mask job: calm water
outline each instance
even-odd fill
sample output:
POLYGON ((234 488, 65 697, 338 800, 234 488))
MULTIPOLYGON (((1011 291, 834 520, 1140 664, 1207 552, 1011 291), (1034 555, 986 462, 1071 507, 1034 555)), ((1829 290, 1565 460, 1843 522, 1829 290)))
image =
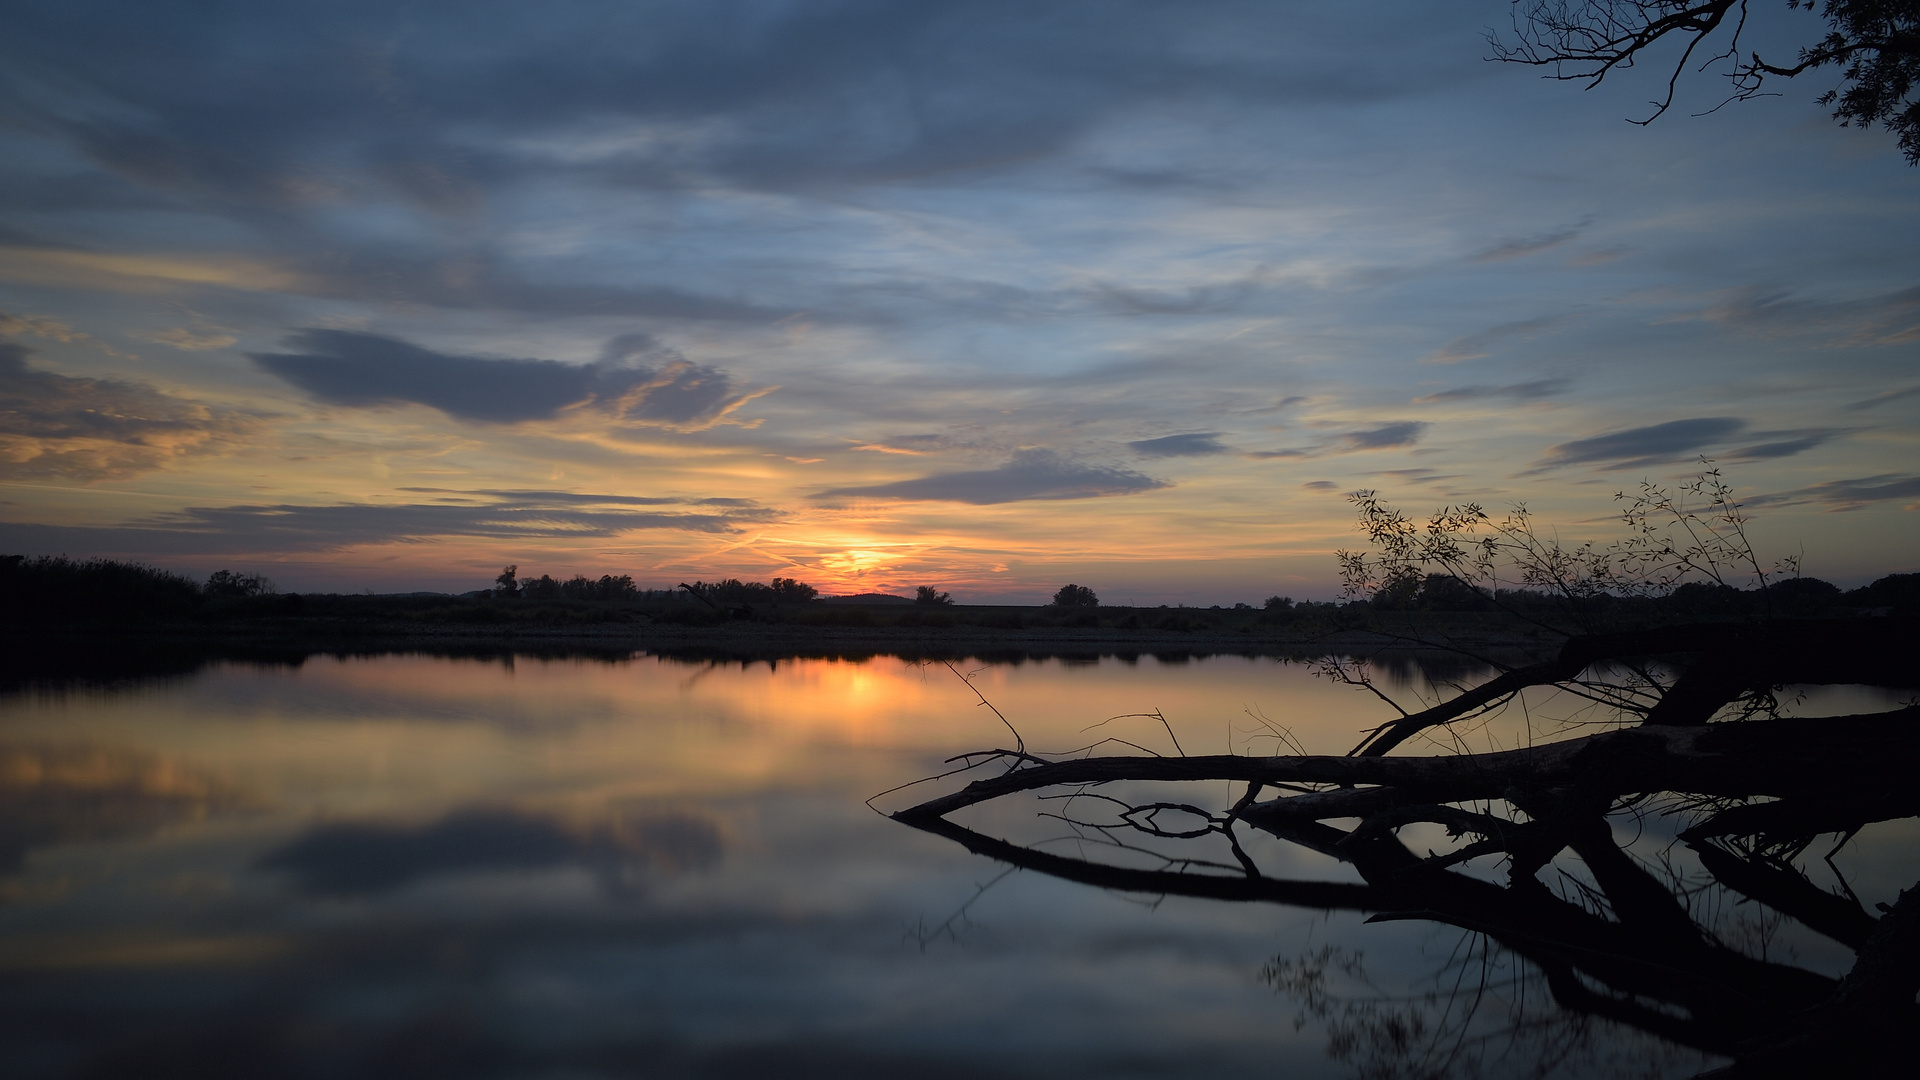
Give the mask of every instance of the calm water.
MULTIPOLYGON (((1392 995, 1429 989, 1470 946, 1457 931, 1417 924, 1365 925, 1355 916, 1175 898, 1156 903, 1003 868, 875 814, 863 801, 969 749, 1007 744, 1007 729, 948 668, 889 659, 701 665, 662 659, 481 661, 401 655, 272 666, 216 665, 182 677, 113 689, 41 689, 0 697, 0 1017, 9 1076, 1102 1076, 1346 1076, 1326 1055, 1328 1028, 1262 975, 1265 967, 1329 945, 1365 952, 1368 983, 1392 995)), ((1182 663, 1045 661, 977 667, 972 680, 1038 750, 1063 751, 1111 735, 1158 751, 1275 753, 1270 723, 1312 752, 1345 752, 1380 707, 1298 664, 1224 656, 1182 663), (1108 716, 1159 709, 1169 722, 1128 717, 1085 731, 1108 716)), ((1701 1064, 1602 1030, 1587 1042, 1684 1075, 1701 1064)), ((1810 942, 1804 960, 1830 968, 1847 958, 1810 942)), ((1404 691, 1425 689, 1411 667, 1397 672, 1404 691)))

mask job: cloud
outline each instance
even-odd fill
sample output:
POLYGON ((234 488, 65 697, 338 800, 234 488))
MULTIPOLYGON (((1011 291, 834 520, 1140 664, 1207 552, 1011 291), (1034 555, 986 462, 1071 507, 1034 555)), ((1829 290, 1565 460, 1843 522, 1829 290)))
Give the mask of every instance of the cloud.
POLYGON ((1767 337, 1812 338, 1824 347, 1839 348, 1900 346, 1920 342, 1920 286, 1860 299, 1835 301, 1799 299, 1786 290, 1752 286, 1723 293, 1712 303, 1666 317, 1661 323, 1703 321, 1733 325, 1767 337))
POLYGON ((1464 474, 1445 474, 1429 468, 1383 470, 1379 475, 1392 476, 1404 482, 1414 484, 1428 484, 1463 478, 1464 474))
POLYGON ((1345 433, 1339 437, 1349 450, 1369 450, 1413 445, 1428 426, 1427 422, 1403 421, 1383 425, 1376 428, 1345 433))
POLYGON ((28 315, 23 316, 0 312, 0 334, 9 336, 27 333, 62 342, 76 342, 89 340, 89 336, 73 329, 60 321, 44 317, 28 315))
POLYGON ((539 872, 579 865, 614 874, 636 863, 674 870, 711 866, 723 854, 719 831, 710 821, 679 815, 614 820, 582 826, 536 814, 508 809, 473 808, 453 813, 436 822, 414 826, 378 823, 345 823, 320 826, 259 860, 259 868, 287 873, 302 891, 316 895, 366 895, 393 891, 426 878, 492 872, 539 872))
POLYGON ((1557 445, 1551 448, 1539 467, 1547 468, 1586 463, 1607 463, 1607 468, 1628 468, 1667 460, 1723 442, 1746 428, 1746 421, 1730 417, 1704 417, 1686 419, 1620 431, 1557 445))
POLYGON ((183 762, 140 750, 90 745, 47 746, 0 744, 0 876, 19 873, 29 852, 42 846, 150 835, 171 824, 245 806, 250 801, 215 774, 204 773, 183 762))
POLYGON ((1571 387, 1570 379, 1550 378, 1514 384, 1465 386, 1438 392, 1413 399, 1414 404, 1427 404, 1454 401, 1500 399, 1523 401, 1544 399, 1562 393, 1571 387))
POLYGON ((600 361, 581 365, 534 359, 491 359, 438 353, 400 340, 368 333, 307 328, 289 336, 288 345, 303 352, 248 354, 258 366, 329 404, 358 407, 411 403, 429 406, 457 419, 502 424, 552 419, 571 409, 603 413, 613 422, 696 430, 712 426, 763 392, 740 393, 723 371, 689 362, 643 335, 629 335, 610 341, 600 361))
POLYGON ((220 18, 189 12, 168 24, 166 65, 131 31, 102 37, 96 19, 53 12, 14 29, 15 123, 65 141, 74 151, 142 186, 249 207, 293 211, 357 198, 471 220, 495 191, 529 175, 558 172, 626 189, 687 190, 715 185, 786 190, 923 178, 1029 162, 1063 150, 1108 119, 1167 98, 1245 103, 1265 112, 1294 101, 1354 105, 1459 81, 1462 75, 1416 43, 1448 23, 1438 16, 1407 12, 1389 28, 1356 17, 1239 5, 1075 4, 1042 8, 1001 0, 855 1, 825 5, 746 5, 738 18, 715 18, 706 4, 650 6, 642 32, 590 4, 531 13, 312 9, 295 15, 265 10, 220 18), (1408 49, 1391 64, 1357 67, 1334 47, 1364 31, 1379 50, 1387 39, 1408 49), (1252 42, 1286 42, 1286 63, 1252 42), (254 59, 246 66, 221 63, 236 50, 254 59))
POLYGON ((233 450, 261 427, 259 419, 236 411, 217 409, 167 394, 140 383, 73 377, 32 370, 27 366, 28 348, 0 341, 0 479, 59 479, 82 482, 125 477, 160 468, 189 455, 233 450))
POLYGON ((1850 412, 1866 410, 1896 401, 1920 395, 1920 385, 1883 391, 1869 398, 1848 404, 1844 409, 1850 412))
MULTIPOLYGON (((1880 474, 1864 477, 1831 481, 1785 492, 1757 495, 1742 500, 1745 505, 1785 507, 1799 505, 1820 505, 1836 511, 1849 511, 1863 508, 1876 503, 1920 499, 1920 476, 1893 474, 1880 474)), ((1907 510, 1920 509, 1920 500, 1906 506, 1907 510)))
POLYGON ((1546 317, 1536 319, 1512 322, 1495 326, 1481 332, 1457 338, 1426 358, 1429 363, 1448 364, 1482 358, 1489 355, 1497 344, 1511 338, 1530 338, 1560 321, 1560 317, 1546 317))
POLYGON ((1094 291, 1093 296, 1110 310, 1127 315, 1192 315, 1227 312, 1243 307, 1259 286, 1260 281, 1248 279, 1223 284, 1196 286, 1181 290, 1161 290, 1133 287, 1103 286, 1094 291))
MULTIPOLYGON (((431 501, 397 504, 284 504, 193 507, 111 527, 77 527, 0 523, 0 547, 15 551, 94 553, 144 552, 154 555, 320 551, 367 544, 431 542, 446 537, 553 540, 616 537, 636 531, 661 529, 720 534, 737 532, 743 524, 769 520, 775 512, 732 499, 678 499, 531 491, 444 492, 431 501), (680 510, 652 509, 672 505, 688 507, 680 510)), ((414 494, 433 494, 437 489, 411 489, 414 494)))
POLYGON ((938 434, 914 434, 891 436, 850 446, 852 450, 912 456, 922 456, 943 451, 967 448, 967 444, 948 435, 938 434))
POLYGON ((1304 482, 1301 487, 1308 490, 1318 492, 1327 492, 1339 490, 1339 485, 1331 481, 1323 480, 1304 482))
POLYGON ((1421 421, 1398 421, 1373 428, 1346 432, 1311 446, 1248 452, 1246 456, 1257 459, 1278 459, 1309 458, 1345 453, 1410 446, 1416 443, 1429 424, 1421 421))
POLYGON ((1142 456, 1153 457, 1203 456, 1228 453, 1229 449, 1218 441, 1219 432, 1175 435, 1129 442, 1128 447, 1142 456))
POLYGON ((144 332, 135 336, 143 340, 168 346, 181 351, 206 351, 219 349, 235 344, 237 339, 231 334, 217 330, 195 330, 184 328, 171 328, 161 330, 144 332))
POLYGON ((1752 433, 1750 437, 1769 440, 1742 448, 1731 450, 1724 455, 1728 460, 1755 460, 1788 457, 1821 445, 1845 433, 1850 429, 1824 428, 1758 432, 1752 433))
MULTIPOLYGON (((13 336, 31 334, 42 338, 70 344, 85 344, 117 359, 138 359, 138 357, 122 352, 92 338, 89 334, 74 329, 61 321, 41 316, 11 314, 0 311, 0 336, 13 336)), ((25 280, 43 285, 48 283, 30 276, 25 280)), ((0 253, 0 262, 5 260, 0 253)))
POLYGON ((948 501, 985 505, 1031 500, 1062 500, 1133 494, 1172 486, 1132 470, 1076 462, 1045 449, 1019 451, 1009 463, 996 469, 948 473, 876 485, 835 489, 819 493, 815 498, 856 497, 932 501, 948 501))
POLYGON ((1524 257, 1557 247, 1575 238, 1582 231, 1576 227, 1528 238, 1507 240, 1471 257, 1468 261, 1474 263, 1487 263, 1505 261, 1524 257))

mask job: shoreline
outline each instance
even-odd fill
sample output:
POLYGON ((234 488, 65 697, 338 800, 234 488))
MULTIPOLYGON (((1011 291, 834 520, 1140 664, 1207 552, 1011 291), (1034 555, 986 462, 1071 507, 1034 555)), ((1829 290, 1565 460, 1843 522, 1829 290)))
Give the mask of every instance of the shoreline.
POLYGON ((983 659, 1160 655, 1188 657, 1229 655, 1303 658, 1357 652, 1467 652, 1529 655, 1558 647, 1559 638, 1533 627, 1447 624, 1418 627, 1208 627, 1183 630, 1060 626, 1008 628, 963 624, 948 626, 851 626, 739 621, 690 626, 659 623, 454 624, 434 622, 340 620, 293 617, 222 623, 178 623, 0 628, 10 651, 45 655, 48 651, 245 654, 435 652, 611 655, 617 653, 752 659, 898 656, 908 659, 983 659))

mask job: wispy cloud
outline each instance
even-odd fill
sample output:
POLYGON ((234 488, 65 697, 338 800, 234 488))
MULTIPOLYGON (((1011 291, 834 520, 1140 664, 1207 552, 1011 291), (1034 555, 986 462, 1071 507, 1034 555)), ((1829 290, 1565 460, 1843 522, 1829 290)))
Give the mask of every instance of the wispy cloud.
POLYGON ((816 499, 856 497, 927 501, 948 501, 982 505, 1032 500, 1067 500, 1133 494, 1167 487, 1171 484, 1128 469, 1076 462, 1049 450, 1035 449, 1018 452, 1008 464, 992 469, 946 473, 882 484, 831 489, 817 494, 816 499))
MULTIPOLYGON (((109 527, 72 527, 0 523, 0 537, 12 551, 101 553, 148 551, 158 554, 321 551, 368 544, 429 542, 454 536, 515 540, 554 540, 615 537, 636 531, 667 530, 723 534, 779 516, 774 511, 737 500, 689 500, 534 491, 448 492, 436 498, 412 503, 275 504, 193 507, 109 527), (683 511, 638 508, 676 504, 687 506, 683 511)), ((415 489, 424 494, 441 489, 415 489)))
POLYGON ((1570 227, 1531 237, 1505 240, 1470 257, 1468 261, 1472 263, 1492 263, 1521 258, 1558 247, 1577 237, 1582 227, 1570 227))
POLYGON ((1424 468, 1383 470, 1380 475, 1393 477, 1405 483, 1422 485, 1463 478, 1463 474, 1442 473, 1437 470, 1424 468))
POLYGON ((1571 381, 1563 378, 1549 378, 1504 385, 1476 385, 1455 388, 1426 395, 1412 399, 1414 404, 1427 404, 1454 401, 1501 399, 1522 401, 1539 400, 1559 395, 1572 387, 1571 381))
POLYGON ((1398 421, 1370 428, 1344 432, 1310 446, 1248 452, 1246 456, 1257 459, 1313 458, 1335 454, 1394 448, 1415 445, 1430 424, 1423 421, 1398 421))
MULTIPOLYGON (((1784 492, 1755 495, 1742 500, 1747 506, 1772 506, 1819 505, 1835 511, 1857 510, 1878 503, 1920 499, 1920 476, 1897 474, 1880 474, 1863 477, 1830 481, 1784 492)), ((1920 509, 1920 500, 1904 506, 1908 510, 1920 509)))
POLYGON ((177 350, 190 352, 215 350, 234 345, 237 340, 232 334, 219 329, 174 327, 165 329, 141 332, 135 335, 141 340, 164 345, 177 350))
POLYGON ((914 456, 920 456, 952 448, 953 440, 946 436, 935 434, 894 436, 851 446, 852 450, 914 456))
POLYGON ((1882 405, 1920 395, 1920 384, 1881 392, 1866 399, 1848 404, 1845 408, 1850 413, 1875 408, 1882 405))
POLYGON ((1416 443, 1429 424, 1421 421, 1400 421, 1369 429, 1345 433, 1339 437, 1349 450, 1368 450, 1409 446, 1416 443))
POLYGON ((1660 321, 1667 323, 1702 321, 1733 325, 1763 336, 1796 339, 1811 339, 1824 347, 1843 348, 1908 345, 1920 340, 1920 286, 1878 295, 1839 301, 1802 298, 1787 289, 1750 286, 1714 294, 1703 305, 1681 311, 1660 321))
POLYGON ((1456 338, 1427 357, 1428 363, 1449 364, 1488 357, 1498 345, 1507 340, 1516 338, 1525 339, 1530 338, 1559 322, 1560 317, 1545 317, 1496 325, 1480 332, 1456 338))
POLYGON ((1752 432, 1749 437, 1767 441, 1728 451, 1724 456, 1730 460, 1759 460, 1792 456, 1824 444, 1847 433, 1849 429, 1839 428, 1789 430, 1752 432))
POLYGON ((26 361, 31 351, 16 343, 0 342, 0 478, 87 481, 125 477, 160 468, 185 456, 230 451, 260 431, 259 417, 234 410, 213 408, 136 382, 72 377, 30 369, 26 361))
POLYGON ((1229 453, 1230 449, 1219 442, 1219 432, 1174 435, 1129 442, 1128 447, 1142 456, 1157 457, 1206 456, 1229 453))

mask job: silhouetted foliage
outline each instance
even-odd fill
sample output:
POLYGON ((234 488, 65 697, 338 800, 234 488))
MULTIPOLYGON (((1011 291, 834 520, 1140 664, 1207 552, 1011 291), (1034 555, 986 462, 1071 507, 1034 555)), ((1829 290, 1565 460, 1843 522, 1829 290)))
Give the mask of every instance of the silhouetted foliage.
MULTIPOLYGON (((1583 1016, 1626 1025, 1678 1046, 1734 1059, 1714 1076, 1906 1076, 1920 1044, 1920 884, 1869 911, 1827 853, 1839 892, 1815 884, 1807 866, 1820 836, 1849 840, 1865 826, 1920 817, 1920 705, 1848 716, 1795 716, 1789 687, 1859 685, 1902 691, 1920 685, 1920 621, 1794 617, 1854 600, 1824 581, 1775 577, 1754 555, 1732 493, 1710 469, 1681 491, 1705 500, 1696 507, 1648 483, 1625 509, 1626 540, 1570 548, 1536 533, 1523 507, 1496 523, 1475 505, 1442 509, 1422 528, 1365 492, 1355 497, 1373 552, 1340 554, 1349 589, 1390 603, 1495 606, 1563 639, 1556 651, 1513 663, 1457 648, 1491 677, 1428 679, 1441 694, 1403 705, 1379 684, 1367 657, 1325 657, 1322 674, 1365 691, 1397 711, 1344 756, 1306 754, 1284 728, 1268 728, 1286 754, 1187 756, 1167 726, 1173 756, 1087 756, 1121 737, 1051 757, 1016 745, 957 756, 957 773, 993 768, 961 789, 895 813, 895 819, 1011 865, 1117 891, 1274 903, 1452 925, 1524 962, 1573 1022, 1541 1045, 1544 1075, 1583 1016), (1854 951, 1853 969, 1841 980, 1804 967, 1737 922, 1747 901, 1854 951), (963 810, 1011 797, 1037 797, 1045 834, 1015 841, 954 819, 963 810), (1686 607, 1725 610, 1726 620, 1592 630, 1604 615, 1686 607), (1525 718, 1519 749, 1468 752, 1467 734, 1505 714, 1525 718), (1360 880, 1300 880, 1297 854, 1269 855, 1274 842, 1340 861, 1360 880), (1642 814, 1677 818, 1678 842, 1654 853, 1634 850, 1642 814), (1558 608, 1559 625, 1531 615, 1542 606, 1558 608), (1425 746, 1426 756, 1387 756, 1409 744, 1425 746), (1574 703, 1567 716, 1541 710, 1554 701, 1574 703)), ((1329 1052, 1372 1076, 1438 1077, 1478 1067, 1468 1025, 1492 983, 1486 976, 1458 1009, 1376 997, 1336 1002, 1325 990, 1329 967, 1358 973, 1358 961, 1313 954, 1274 965, 1269 976, 1330 1028, 1329 1052)), ((1913 596, 1917 574, 1855 590, 1861 600, 1913 596)), ((1545 1034, 1540 1017, 1515 1019, 1545 1034)), ((1013 829, 1004 813, 982 819, 1013 829)))
POLYGON ((0 556, 0 608, 11 622, 52 622, 140 617, 164 617, 191 614, 201 602, 201 591, 194 581, 179 574, 136 563, 104 559, 73 560, 63 556, 30 558, 19 555, 0 556))
POLYGON ((917 586, 914 603, 923 606, 949 606, 954 602, 950 594, 946 592, 938 591, 934 586, 917 586))
POLYGON ((518 567, 516 563, 505 566, 495 580, 493 594, 497 597, 517 597, 520 593, 517 576, 518 567))
POLYGON ((1774 95, 1769 79, 1789 79, 1825 66, 1839 68, 1842 85, 1817 97, 1843 127, 1881 125, 1898 135, 1900 148, 1911 165, 1920 165, 1920 101, 1915 98, 1916 81, 1920 81, 1920 0, 1786 0, 1786 8, 1814 14, 1825 23, 1826 35, 1799 50, 1793 62, 1773 62, 1745 49, 1740 39, 1748 18, 1748 0, 1529 0, 1514 5, 1512 41, 1490 33, 1488 41, 1496 60, 1552 68, 1550 78, 1595 86, 1615 71, 1633 67, 1662 41, 1676 47, 1668 55, 1666 89, 1649 116, 1632 122, 1646 125, 1672 107, 1678 80, 1699 58, 1697 70, 1715 68, 1729 81, 1726 102, 1774 95))
POLYGON ((1774 614, 1776 597, 1806 606, 1820 587, 1774 588, 1800 575, 1797 557, 1764 565, 1749 541, 1743 508, 1710 460, 1702 459, 1703 472, 1672 490, 1644 480, 1636 493, 1616 492, 1627 536, 1605 545, 1591 540, 1574 546, 1537 532, 1525 504, 1516 504, 1499 520, 1474 503, 1439 508, 1421 526, 1368 490, 1351 494, 1372 552, 1338 551, 1345 596, 1367 597, 1383 611, 1419 607, 1424 596, 1435 597, 1428 610, 1472 610, 1471 604, 1501 611, 1558 634, 1568 628, 1543 619, 1545 607, 1580 631, 1606 629, 1609 616, 1725 606, 1729 615, 1743 609, 1736 582, 1755 586, 1759 614, 1774 614))
POLYGON ((1098 597, 1091 588, 1069 583, 1057 591, 1052 598, 1052 604, 1061 607, 1091 607, 1099 605, 1098 597))
POLYGON ((1851 606, 1873 609, 1886 608, 1895 616, 1920 617, 1920 573, 1886 575, 1868 585, 1845 594, 1844 601, 1851 606))
POLYGON ((273 594, 277 591, 272 581, 263 575, 238 573, 223 569, 211 574, 202 590, 207 597, 219 597, 242 598, 273 594))
POLYGON ((816 598, 819 592, 815 587, 792 578, 776 577, 771 583, 747 582, 732 578, 710 583, 699 581, 685 587, 696 595, 713 602, 734 603, 804 604, 816 598))
POLYGON ((561 584, 561 595, 569 599, 586 600, 634 600, 640 595, 630 575, 603 575, 595 581, 579 574, 561 584))
MULTIPOLYGON (((1736 1058, 1727 1076, 1905 1075, 1920 1027, 1920 885, 1875 915, 1851 895, 1816 887, 1797 863, 1821 834, 1849 837, 1865 825, 1920 816, 1911 774, 1920 764, 1920 705, 1854 716, 1785 717, 1774 694, 1782 684, 1911 686, 1920 675, 1920 623, 1860 618, 1707 624, 1571 638, 1552 660, 1508 670, 1447 700, 1380 725, 1348 756, 1042 756, 1022 747, 961 756, 967 769, 998 764, 1005 769, 893 816, 1009 864, 1111 889, 1374 913, 1374 919, 1425 919, 1482 935, 1532 964, 1559 1006, 1644 1030, 1679 1045, 1736 1058), (1385 757, 1410 737, 1488 717, 1531 687, 1555 687, 1583 702, 1588 731, 1603 709, 1613 730, 1497 752, 1385 757), (1852 974, 1839 981, 1754 947, 1714 920, 1752 900, 1856 952, 1852 974), (1011 842, 953 820, 967 808, 1030 792, 1076 844, 1011 842), (1636 830, 1616 818, 1649 810, 1680 817, 1679 840, 1707 878, 1707 886, 1630 850, 1636 830), (1290 857, 1263 864, 1242 828, 1343 862, 1360 881, 1294 879, 1290 857), (1242 795, 1217 796, 1221 780, 1245 784, 1242 795), (1423 825, 1417 845, 1399 832, 1423 825)), ((1391 1055, 1408 1067, 1463 1033, 1454 1028, 1390 1041, 1391 1055)), ((1347 1021, 1391 1018, 1364 1010, 1347 1021)), ((1442 1075, 1413 1069, 1378 1075, 1442 1075)))

